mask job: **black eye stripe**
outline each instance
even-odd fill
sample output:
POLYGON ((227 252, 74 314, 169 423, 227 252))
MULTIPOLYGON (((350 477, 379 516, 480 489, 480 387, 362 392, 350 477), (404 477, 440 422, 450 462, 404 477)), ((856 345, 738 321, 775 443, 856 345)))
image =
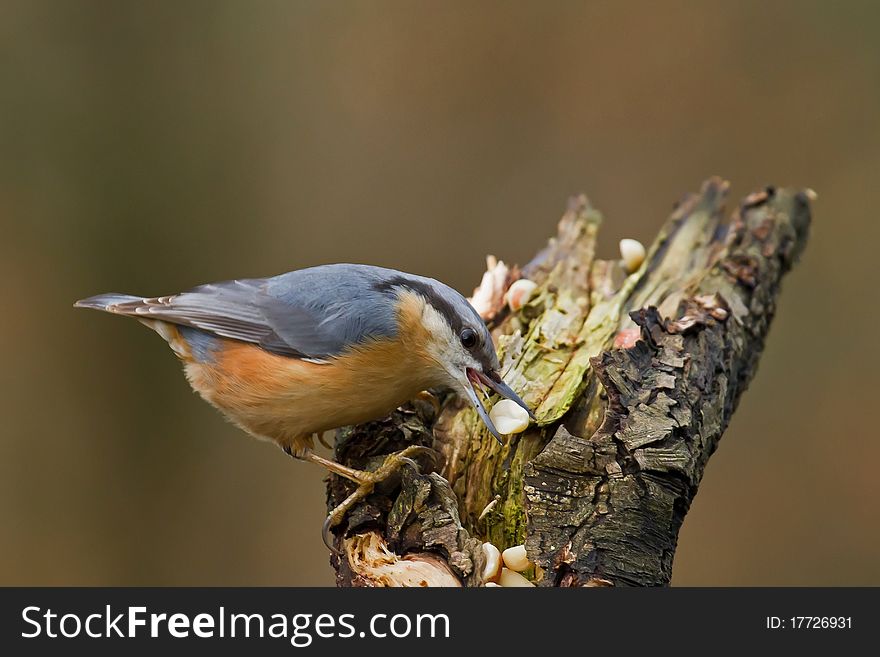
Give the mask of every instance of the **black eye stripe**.
POLYGON ((405 288, 420 295, 439 313, 446 319, 454 335, 458 335, 461 344, 483 363, 485 372, 491 370, 494 357, 494 349, 491 338, 485 339, 485 329, 475 329, 466 325, 463 315, 467 315, 474 322, 480 322, 481 318, 472 307, 463 300, 463 306, 457 310, 447 298, 438 293, 434 286, 425 281, 412 279, 404 276, 395 276, 375 284, 374 289, 383 292, 393 291, 397 288, 405 288), (465 331, 474 338, 461 339, 465 331), (484 353, 487 349, 492 353, 489 357, 484 353))
POLYGON ((452 305, 425 282, 412 280, 401 276, 392 278, 374 286, 376 290, 384 291, 391 290, 398 286, 406 288, 421 295, 436 310, 444 317, 454 331, 460 334, 463 325, 462 318, 452 305))

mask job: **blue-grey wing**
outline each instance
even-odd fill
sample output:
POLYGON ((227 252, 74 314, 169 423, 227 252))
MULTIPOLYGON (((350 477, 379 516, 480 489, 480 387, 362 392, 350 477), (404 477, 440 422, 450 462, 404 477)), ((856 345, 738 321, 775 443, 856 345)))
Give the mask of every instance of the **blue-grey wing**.
POLYGON ((113 304, 112 312, 154 318, 202 330, 217 336, 249 342, 281 355, 320 359, 337 355, 354 345, 396 335, 396 322, 392 299, 381 283, 390 270, 363 265, 340 264, 316 267, 292 272, 271 278, 235 280, 204 285, 173 296, 150 299, 133 299, 113 304))
POLYGON ((337 264, 327 265, 292 272, 266 280, 266 295, 261 298, 261 310, 273 329, 273 338, 262 343, 265 348, 275 351, 291 347, 297 351, 313 357, 332 356, 340 353, 353 345, 365 343, 369 340, 394 337, 398 332, 393 295, 380 284, 388 278, 390 270, 364 265, 337 264))

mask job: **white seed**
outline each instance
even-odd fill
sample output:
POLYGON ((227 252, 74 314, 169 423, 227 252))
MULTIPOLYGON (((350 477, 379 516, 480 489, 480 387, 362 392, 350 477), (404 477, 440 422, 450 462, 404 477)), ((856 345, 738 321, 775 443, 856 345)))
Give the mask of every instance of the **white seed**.
POLYGON ((487 582, 482 586, 487 587, 501 587, 501 585, 494 582, 487 582))
POLYGON ((502 558, 505 566, 514 571, 521 572, 525 570, 531 565, 528 559, 525 546, 523 545, 518 545, 506 549, 502 554, 502 558))
POLYGON ((485 542, 482 546, 484 555, 486 559, 486 563, 483 570, 482 576, 483 582, 492 582, 496 581, 500 573, 501 563, 501 554, 498 548, 493 544, 489 542, 485 542))
POLYGON ((531 296, 537 287, 536 283, 528 279, 519 279, 511 284, 505 295, 505 299, 512 311, 519 311, 525 304, 531 296))
POLYGON ((624 266, 628 273, 633 273, 641 266, 644 261, 646 254, 645 247, 637 240, 627 238, 621 240, 619 245, 621 256, 624 266))
POLYGON ((489 414, 492 421, 500 433, 506 435, 519 433, 523 431, 528 427, 529 421, 528 412, 512 400, 502 399, 494 405, 489 414))
POLYGON ((519 573, 507 568, 502 568, 501 574, 499 580, 500 587, 534 587, 535 585, 519 573))

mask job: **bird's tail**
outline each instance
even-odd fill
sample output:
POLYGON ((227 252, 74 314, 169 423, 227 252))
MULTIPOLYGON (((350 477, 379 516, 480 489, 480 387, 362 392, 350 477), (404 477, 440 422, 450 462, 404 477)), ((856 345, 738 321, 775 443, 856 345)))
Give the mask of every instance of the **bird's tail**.
POLYGON ((80 300, 75 302, 74 307, 92 309, 119 314, 135 314, 136 308, 144 303, 144 298, 136 296, 116 293, 107 293, 80 300))
POLYGON ((137 296, 115 293, 107 293, 76 301, 73 307, 93 309, 125 316, 133 317, 149 328, 157 332, 171 347, 176 354, 183 360, 188 362, 193 355, 189 344, 182 335, 178 327, 171 323, 157 319, 150 318, 148 311, 150 307, 149 301, 156 301, 137 296))

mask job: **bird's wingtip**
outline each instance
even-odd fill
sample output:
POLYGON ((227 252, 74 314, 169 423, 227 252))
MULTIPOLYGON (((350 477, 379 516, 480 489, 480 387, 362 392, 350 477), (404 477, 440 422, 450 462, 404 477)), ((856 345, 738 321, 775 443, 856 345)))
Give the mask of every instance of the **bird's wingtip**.
POLYGON ((73 308, 83 308, 100 310, 105 311, 113 311, 115 305, 136 301, 140 298, 130 295, 115 293, 106 293, 78 300, 73 304, 73 308))
POLYGON ((91 297, 89 298, 79 299, 73 303, 73 308, 85 308, 100 309, 104 308, 107 304, 101 304, 96 301, 97 297, 91 297))

